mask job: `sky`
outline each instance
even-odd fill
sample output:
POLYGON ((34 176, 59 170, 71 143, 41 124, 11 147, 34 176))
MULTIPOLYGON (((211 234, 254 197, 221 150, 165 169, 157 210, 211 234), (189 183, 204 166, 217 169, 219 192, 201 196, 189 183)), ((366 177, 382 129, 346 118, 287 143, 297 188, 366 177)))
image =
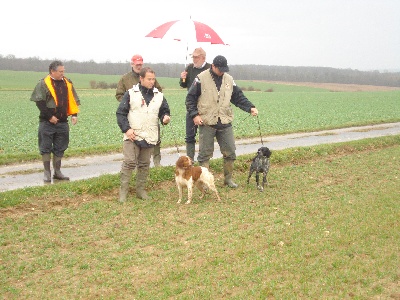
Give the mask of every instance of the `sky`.
POLYGON ((189 54, 199 45, 207 52, 207 61, 211 62, 216 55, 224 55, 230 65, 252 64, 282 66, 306 66, 364 70, 400 71, 400 0, 240 0, 220 1, 216 0, 187 1, 175 0, 129 1, 125 0, 101 1, 81 0, 55 1, 46 0, 36 1, 28 0, 14 1, 4 0, 0 14, 0 56, 14 55, 18 58, 37 57, 41 59, 53 59, 104 62, 128 62, 133 54, 142 54, 145 63, 191 63, 189 54), (213 45, 206 43, 196 43, 193 39, 194 31, 183 30, 181 42, 169 38, 157 39, 144 37, 151 31, 163 23, 175 20, 181 20, 187 23, 192 19, 212 27, 227 45, 213 45))

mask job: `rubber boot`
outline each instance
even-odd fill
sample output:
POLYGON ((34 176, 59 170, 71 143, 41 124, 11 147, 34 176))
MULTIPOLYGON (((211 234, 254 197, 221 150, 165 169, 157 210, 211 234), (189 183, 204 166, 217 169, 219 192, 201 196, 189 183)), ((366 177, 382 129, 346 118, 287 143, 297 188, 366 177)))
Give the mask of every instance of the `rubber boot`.
POLYGON ((195 143, 186 143, 186 155, 190 157, 192 161, 193 162, 194 162, 195 150, 195 143))
POLYGON ((120 188, 120 193, 119 202, 123 203, 126 201, 129 190, 129 186, 131 178, 132 173, 133 171, 129 169, 122 169, 120 173, 120 179, 121 183, 120 188))
POLYGON ((148 196, 145 190, 145 186, 147 181, 148 173, 149 173, 148 169, 139 169, 138 167, 136 177, 136 196, 140 199, 146 200, 150 200, 151 198, 152 197, 148 196))
POLYGON ((223 167, 224 171, 224 184, 232 188, 237 188, 238 186, 237 184, 232 181, 232 177, 234 162, 234 160, 230 160, 224 159, 224 163, 223 167))
POLYGON ((209 160, 204 161, 200 162, 199 161, 199 165, 208 169, 209 169, 209 160))
POLYGON ((155 167, 160 167, 161 165, 161 156, 160 143, 159 143, 157 144, 156 144, 153 150, 153 162, 155 167))
POLYGON ((51 181, 51 168, 50 170, 51 155, 49 154, 44 154, 43 156, 42 154, 42 158, 44 169, 44 174, 43 181, 46 183, 50 183, 51 181))
POLYGON ((53 155, 53 166, 54 172, 53 179, 62 180, 70 180, 70 178, 63 175, 60 169, 61 167, 61 163, 62 157, 59 157, 55 155, 53 155))

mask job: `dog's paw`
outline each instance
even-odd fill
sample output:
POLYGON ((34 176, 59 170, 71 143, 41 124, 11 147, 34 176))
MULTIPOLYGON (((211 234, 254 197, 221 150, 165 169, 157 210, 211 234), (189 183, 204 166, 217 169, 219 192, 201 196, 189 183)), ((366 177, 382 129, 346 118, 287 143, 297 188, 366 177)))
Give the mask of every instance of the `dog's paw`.
POLYGON ((192 202, 188 200, 185 204, 190 204, 192 202))
POLYGON ((181 199, 180 198, 177 202, 177 204, 181 203, 181 199))
POLYGON ((257 189, 261 192, 265 191, 263 190, 265 189, 261 186, 257 186, 257 189))

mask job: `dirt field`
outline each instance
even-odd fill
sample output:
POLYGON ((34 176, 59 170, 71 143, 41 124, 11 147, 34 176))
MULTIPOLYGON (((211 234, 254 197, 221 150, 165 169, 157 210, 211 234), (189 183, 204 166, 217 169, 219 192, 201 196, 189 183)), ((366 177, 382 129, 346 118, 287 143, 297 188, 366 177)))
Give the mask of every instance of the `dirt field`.
POLYGON ((328 89, 334 92, 347 92, 370 91, 383 91, 400 90, 400 87, 375 86, 369 85, 346 84, 330 83, 324 83, 302 82, 293 82, 271 81, 267 81, 269 82, 279 84, 283 84, 299 86, 306 86, 311 87, 328 89))

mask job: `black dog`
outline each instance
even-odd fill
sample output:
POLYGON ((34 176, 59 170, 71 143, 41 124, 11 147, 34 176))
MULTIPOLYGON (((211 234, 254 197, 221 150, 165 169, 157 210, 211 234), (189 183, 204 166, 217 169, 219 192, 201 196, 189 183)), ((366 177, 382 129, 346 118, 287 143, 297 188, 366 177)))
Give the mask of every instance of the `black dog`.
POLYGON ((264 191, 264 186, 265 182, 268 186, 267 175, 269 170, 270 164, 270 163, 269 159, 272 153, 268 147, 260 147, 257 152, 257 156, 253 159, 251 164, 247 181, 248 185, 251 176, 255 171, 256 173, 256 179, 257 187, 260 191, 264 191), (263 173, 263 179, 262 186, 260 186, 259 179, 259 173, 263 173))

